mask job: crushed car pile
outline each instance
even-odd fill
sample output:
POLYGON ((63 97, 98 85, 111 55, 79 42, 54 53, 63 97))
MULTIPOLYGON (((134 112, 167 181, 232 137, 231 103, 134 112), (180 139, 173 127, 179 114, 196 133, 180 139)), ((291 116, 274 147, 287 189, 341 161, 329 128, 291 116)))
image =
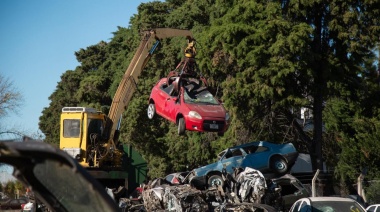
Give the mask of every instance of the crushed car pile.
POLYGON ((77 163, 66 153, 46 143, 40 142, 17 143, 9 142, 0 142, 0 163, 11 164, 16 171, 12 174, 21 182, 30 187, 38 200, 43 208, 48 208, 54 211, 74 211, 78 210, 91 211, 139 211, 287 211, 296 200, 309 196, 309 192, 298 179, 289 174, 273 177, 265 176, 261 171, 249 167, 243 168, 234 168, 232 173, 227 171, 227 164, 222 170, 219 180, 212 183, 201 181, 194 175, 194 171, 181 173, 173 173, 164 178, 159 178, 151 181, 145 185, 137 188, 130 198, 119 198, 118 195, 113 195, 115 199, 110 198, 109 191, 119 193, 119 190, 106 189, 109 193, 77 163), (119 206, 114 203, 116 198, 119 206))
POLYGON ((164 178, 158 178, 151 181, 139 189, 139 195, 126 199, 121 199, 120 207, 127 211, 287 211, 295 201, 301 198, 310 196, 310 191, 294 176, 287 174, 295 163, 298 153, 291 143, 283 144, 274 144, 269 142, 259 141, 236 146, 224 150, 217 155, 217 162, 186 172, 181 172, 169 174, 164 178))
POLYGON ((191 172, 187 172, 187 176, 173 184, 165 178, 158 178, 149 182, 148 184, 144 185, 140 194, 139 201, 134 202, 126 199, 121 199, 122 204, 118 205, 125 211, 227 211, 287 211, 293 202, 302 197, 310 196, 309 193, 297 179, 290 174, 286 174, 277 178, 266 179, 260 171, 252 168, 247 167, 244 169, 235 169, 233 175, 225 171, 222 173, 223 185, 218 185, 210 186, 206 188, 192 181, 191 172))

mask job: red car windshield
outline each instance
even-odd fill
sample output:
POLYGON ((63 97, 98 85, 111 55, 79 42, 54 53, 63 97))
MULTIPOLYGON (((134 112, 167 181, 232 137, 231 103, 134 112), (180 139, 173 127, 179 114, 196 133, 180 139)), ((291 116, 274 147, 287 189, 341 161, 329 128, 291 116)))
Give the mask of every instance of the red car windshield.
POLYGON ((184 99, 185 103, 205 104, 207 104, 218 105, 219 103, 210 92, 206 89, 199 91, 201 92, 196 91, 192 91, 190 92, 186 89, 185 88, 184 95, 184 99))

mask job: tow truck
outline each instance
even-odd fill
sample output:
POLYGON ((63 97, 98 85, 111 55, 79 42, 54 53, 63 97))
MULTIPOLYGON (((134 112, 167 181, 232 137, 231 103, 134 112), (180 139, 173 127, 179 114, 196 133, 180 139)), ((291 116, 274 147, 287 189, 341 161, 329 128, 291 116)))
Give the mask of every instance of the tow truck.
POLYGON ((146 164, 143 159, 131 146, 123 145, 119 144, 120 124, 121 116, 127 107, 136 89, 139 77, 141 73, 162 39, 172 37, 187 37, 188 44, 185 50, 185 56, 190 58, 185 60, 181 63, 182 70, 187 70, 182 74, 188 74, 193 75, 190 65, 194 64, 192 58, 195 52, 195 40, 192 34, 189 30, 174 29, 168 28, 159 28, 143 32, 141 42, 122 79, 114 96, 108 115, 105 114, 93 108, 83 107, 63 107, 60 120, 60 148, 74 158, 107 188, 116 188, 121 185, 128 190, 141 183, 145 180, 146 172, 146 164))

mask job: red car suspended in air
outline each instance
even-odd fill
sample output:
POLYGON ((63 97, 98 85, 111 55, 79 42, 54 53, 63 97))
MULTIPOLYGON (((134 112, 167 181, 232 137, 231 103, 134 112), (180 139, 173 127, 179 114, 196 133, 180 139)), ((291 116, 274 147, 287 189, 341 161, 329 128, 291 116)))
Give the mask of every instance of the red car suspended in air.
POLYGON ((229 126, 229 114, 223 106, 209 91, 201 80, 179 76, 166 77, 161 79, 152 89, 149 100, 148 112, 148 116, 151 120, 156 113, 166 119, 174 123, 178 126, 178 134, 181 135, 185 133, 185 130, 203 132, 217 132, 219 136, 222 136, 229 126))
POLYGON ((187 47, 184 52, 186 57, 179 63, 174 71, 170 72, 166 78, 162 78, 152 89, 149 100, 148 112, 148 116, 151 120, 156 113, 166 119, 174 123, 178 126, 178 134, 181 135, 185 133, 185 130, 203 132, 217 132, 219 136, 222 136, 229 126, 229 115, 221 103, 211 94, 207 88, 207 80, 199 73, 195 58, 196 53, 195 44, 195 39, 190 39, 187 47))

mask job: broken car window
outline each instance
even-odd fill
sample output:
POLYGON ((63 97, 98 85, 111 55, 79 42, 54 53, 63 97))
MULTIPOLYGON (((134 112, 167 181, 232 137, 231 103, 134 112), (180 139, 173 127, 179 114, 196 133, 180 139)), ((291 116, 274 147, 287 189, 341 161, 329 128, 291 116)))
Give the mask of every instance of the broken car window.
POLYGON ((199 104, 199 103, 203 104, 207 104, 218 105, 219 103, 214 97, 208 90, 203 90, 199 92, 197 91, 199 90, 192 91, 188 91, 188 89, 185 89, 184 95, 184 99, 185 103, 195 103, 199 104))
POLYGON ((225 156, 226 159, 232 157, 238 156, 242 156, 243 155, 240 149, 229 149, 226 155, 225 156))
POLYGON ((248 146, 243 148, 246 153, 248 154, 255 153, 256 152, 258 147, 256 146, 248 146))

